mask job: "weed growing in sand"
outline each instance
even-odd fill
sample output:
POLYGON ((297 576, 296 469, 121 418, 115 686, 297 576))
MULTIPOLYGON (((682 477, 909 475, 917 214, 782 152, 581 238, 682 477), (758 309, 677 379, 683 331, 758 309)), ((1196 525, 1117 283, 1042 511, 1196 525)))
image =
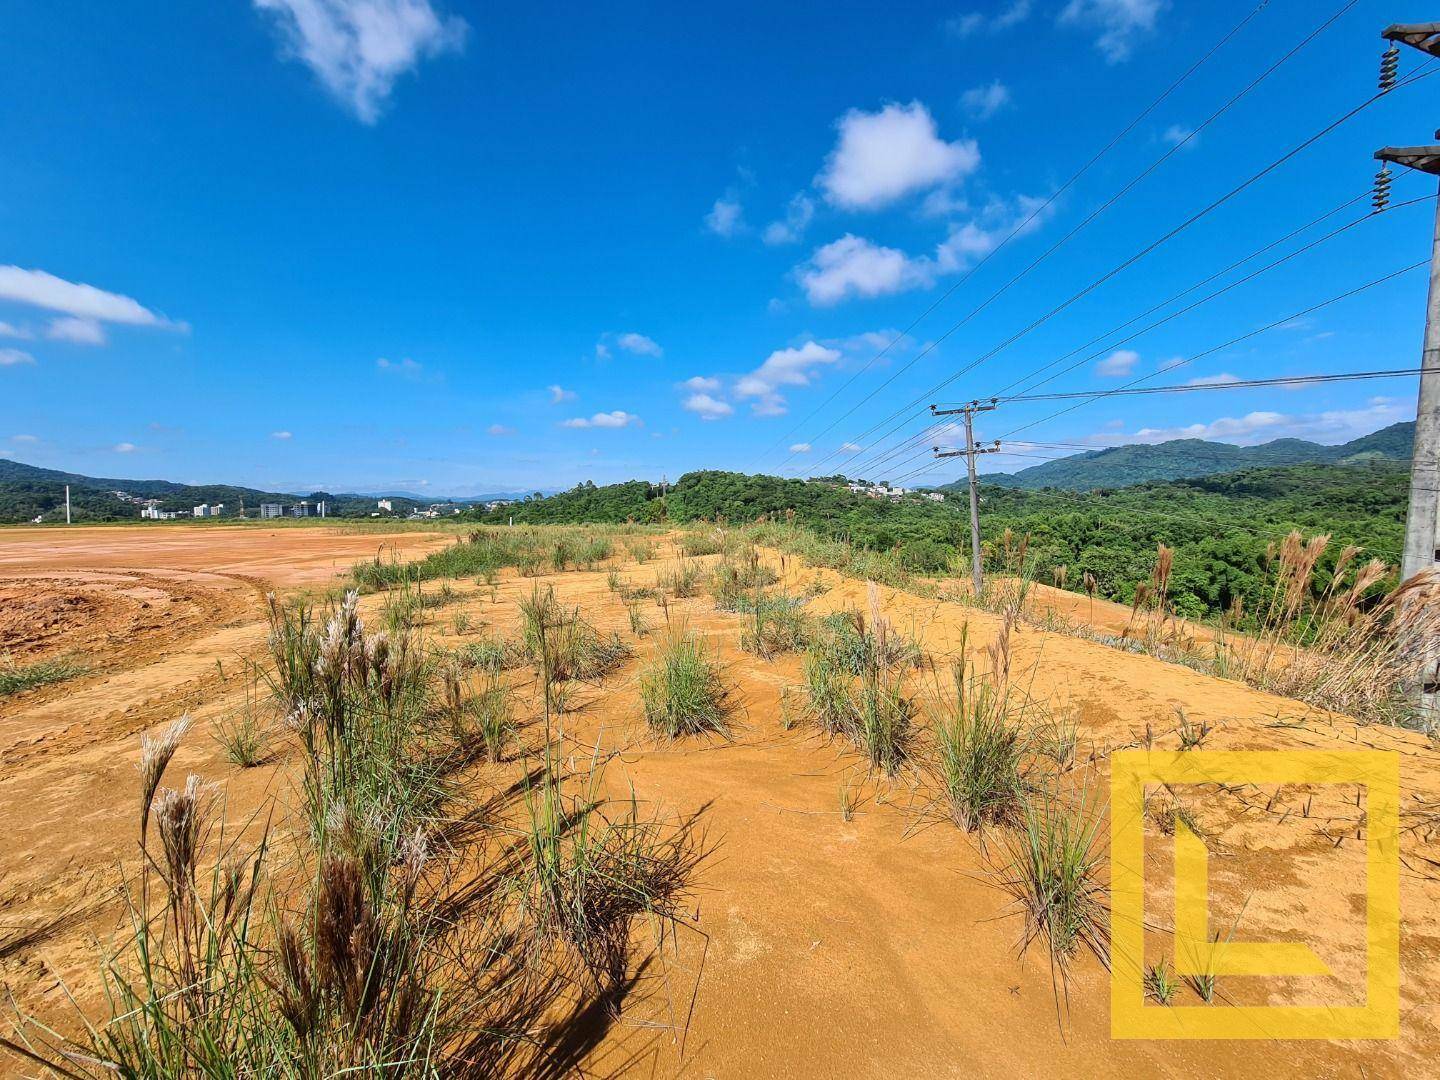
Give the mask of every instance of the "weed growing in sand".
POLYGON ((654 659, 640 675, 640 690, 646 719, 651 728, 671 738, 708 733, 727 734, 726 711, 726 691, 702 641, 682 629, 671 633, 658 650, 654 659))
POLYGON ((626 602, 626 608, 631 632, 638 638, 646 635, 649 631, 650 627, 643 610, 639 604, 634 602, 626 602))
POLYGON ((803 600, 782 596, 766 595, 757 587, 747 606, 750 617, 750 624, 740 637, 740 649, 769 660, 778 654, 802 651, 811 639, 813 620, 802 611, 803 600))
POLYGON ((1016 823, 1023 818, 1024 806, 1035 788, 1030 777, 1028 759, 1031 749, 1023 728, 1011 715, 1008 686, 987 675, 967 672, 962 662, 953 667, 953 697, 940 702, 932 721, 940 776, 953 819, 967 832, 985 825, 1016 823))
POLYGON ((246 679, 244 704, 237 709, 228 711, 217 717, 213 725, 213 736, 223 751, 227 761, 242 768, 256 767, 268 760, 267 734, 260 719, 260 708, 256 696, 257 688, 253 680, 246 679))
POLYGON ((1178 719, 1177 733, 1179 738, 1179 749, 1185 751, 1200 748, 1213 729, 1207 722, 1197 723, 1191 720, 1182 708, 1177 706, 1176 711, 1178 719))
POLYGON ((700 572, 699 567, 688 559, 682 558, 676 562, 671 569, 661 571, 657 576, 657 589, 675 598, 689 598, 695 596, 699 590, 700 572))
POLYGON ((681 537, 679 545, 685 556, 696 557, 718 554, 726 549, 726 538, 718 529, 707 532, 690 532, 681 537))
POLYGON ((1008 839, 1009 864, 1001 883, 1015 901, 1025 920, 1022 949, 1037 939, 1043 938, 1055 963, 1064 964, 1082 943, 1102 959, 1108 960, 1108 933, 1104 889, 1099 877, 1104 863, 1101 837, 1103 818, 1094 807, 1069 808, 1050 795, 1026 803, 1018 833, 1008 839))
POLYGON ((654 557, 654 545, 648 541, 640 540, 628 540, 625 547, 633 560, 638 564, 643 564, 654 557))
POLYGON ((515 734, 513 690, 497 669, 484 671, 479 692, 469 693, 462 679, 460 666, 453 665, 445 671, 445 713, 448 719, 452 738, 464 759, 482 756, 493 762, 501 760, 504 750, 515 734))
POLYGON ((0 665, 0 698, 73 678, 85 673, 86 669, 81 665, 68 660, 42 661, 23 666, 15 664, 7 655, 0 665))
POLYGON ((1180 985, 1166 960, 1162 959, 1146 969, 1143 979, 1144 991, 1160 1005, 1170 1005, 1180 985))
POLYGON ((578 609, 565 609, 555 597, 553 587, 537 588, 520 605, 523 623, 522 639, 529 656, 537 663, 542 662, 542 641, 548 652, 549 677, 554 683, 569 680, 595 681, 600 679, 632 655, 632 650, 615 634, 603 635, 581 617, 578 609))

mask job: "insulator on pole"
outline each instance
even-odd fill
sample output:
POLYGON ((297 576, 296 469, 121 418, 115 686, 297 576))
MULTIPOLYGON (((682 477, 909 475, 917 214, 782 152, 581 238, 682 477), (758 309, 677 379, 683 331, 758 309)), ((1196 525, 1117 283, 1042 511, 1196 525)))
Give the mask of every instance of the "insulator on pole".
POLYGON ((1382 55, 1378 84, 1380 92, 1386 92, 1394 88, 1396 84, 1399 62, 1399 47, 1392 41, 1389 47, 1382 55))
POLYGON ((1375 174, 1372 201, 1373 211, 1378 213, 1388 208, 1392 175, 1387 163, 1375 174))

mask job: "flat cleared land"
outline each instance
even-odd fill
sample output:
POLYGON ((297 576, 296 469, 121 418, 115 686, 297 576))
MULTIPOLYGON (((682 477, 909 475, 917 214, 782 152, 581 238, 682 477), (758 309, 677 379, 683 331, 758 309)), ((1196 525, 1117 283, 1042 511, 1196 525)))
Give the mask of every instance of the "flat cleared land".
MULTIPOLYGON (((430 612, 425 638, 438 649, 464 645, 452 617, 464 611, 477 631, 512 637, 519 629, 517 602, 540 581, 602 630, 622 633, 637 656, 600 685, 584 686, 565 733, 573 757, 604 756, 606 786, 675 821, 695 818, 711 846, 688 901, 693 924, 644 967, 619 1019, 592 1022, 566 1050, 585 1075, 844 1076, 1219 1075, 1252 1077, 1437 1075, 1440 1036, 1440 754, 1420 735, 1355 723, 1173 665, 1027 625, 1012 639, 1016 676, 1035 697, 1078 720, 1081 764, 1094 762, 1094 790, 1104 794, 1109 750, 1143 744, 1176 748, 1177 709, 1212 728, 1205 749, 1387 749, 1400 753, 1402 786, 1402 1034, 1393 1042, 1121 1042, 1109 1037, 1109 974, 1090 954, 1079 954, 1059 995, 1044 948, 1018 953, 1021 922, 996 878, 1003 837, 967 837, 934 810, 916 776, 870 776, 852 747, 782 721, 781 692, 802 682, 798 656, 761 661, 737 648, 745 618, 716 611, 709 596, 671 602, 669 615, 709 641, 732 692, 734 740, 658 740, 643 723, 636 676, 659 637, 632 638, 624 605, 607 589, 606 570, 645 586, 674 562, 668 543, 654 561, 524 578, 503 574, 497 590, 457 581, 458 600, 430 612), (849 821, 839 807, 843 787, 859 800, 849 821)), ((95 1005, 96 936, 107 941, 122 919, 115 888, 134 859, 137 737, 189 709, 197 722, 170 769, 225 783, 231 819, 242 820, 290 796, 289 736, 277 733, 275 761, 243 772, 226 762, 207 725, 244 701, 243 659, 262 659, 264 590, 330 587, 337 573, 385 543, 413 556, 450 538, 414 532, 391 537, 323 530, 199 529, 0 532, 0 646, 21 661, 80 654, 92 667, 86 676, 0 701, 0 976, 23 1005, 62 1025, 69 1009, 61 984, 95 1005)), ((1184 792, 1211 847, 1211 928, 1237 927, 1234 940, 1309 942, 1335 972, 1328 978, 1221 979, 1221 996, 1242 1004, 1359 1004, 1364 998, 1364 811, 1352 784, 1307 793, 1250 787, 1184 792)), ((999 620, 975 609, 885 587, 882 609, 897 629, 916 638, 943 672, 967 631, 972 652, 989 644, 999 620)), ((1147 831, 1147 919, 1158 958, 1172 917, 1170 838, 1147 831)), ((867 609, 866 585, 786 560, 786 588, 814 588, 813 613, 867 609)), ((477 797, 504 791, 520 773, 516 762, 477 771, 477 797)), ((512 672, 524 714, 536 713, 533 673, 512 672)), ((1207 1008, 1185 987, 1173 1008, 1207 1008)), ((1086 618, 1086 603, 1065 598, 1070 618, 1086 618)))

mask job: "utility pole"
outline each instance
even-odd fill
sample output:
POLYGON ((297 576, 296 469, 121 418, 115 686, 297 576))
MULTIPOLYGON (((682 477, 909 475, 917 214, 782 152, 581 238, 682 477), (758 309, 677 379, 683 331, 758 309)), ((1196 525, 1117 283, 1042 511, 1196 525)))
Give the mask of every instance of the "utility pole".
POLYGON ((972 579, 974 594, 977 600, 982 590, 982 565, 979 526, 979 506, 975 460, 978 455, 997 452, 1000 446, 998 439, 991 446, 977 448, 974 441, 973 420, 975 413, 995 410, 998 404, 995 398, 986 403, 974 401, 955 409, 940 410, 933 403, 930 407, 932 416, 960 415, 963 419, 966 445, 964 450, 942 451, 938 446, 933 448, 937 460, 962 456, 967 458, 972 567, 972 579))
POLYGON ((65 486, 65 498, 66 520, 67 525, 71 525, 71 508, 70 487, 67 483, 65 486))
MULTIPOLYGON (((1411 469, 1411 482, 1401 574, 1402 581, 1437 564, 1437 525, 1440 521, 1440 389, 1440 303, 1440 198, 1438 202, 1432 237, 1432 252, 1411 469)), ((1394 24, 1381 33, 1390 44, 1381 62, 1379 87, 1384 92, 1395 85, 1400 43, 1433 57, 1440 57, 1440 23, 1394 24)), ((1389 167, 1391 163, 1440 177, 1440 145, 1381 148, 1373 156, 1384 164, 1376 177, 1375 210, 1384 209, 1389 187, 1389 167)), ((1440 684, 1433 641, 1425 651, 1426 657, 1418 676, 1408 689, 1428 724, 1433 723, 1440 684)), ((1435 131, 1435 140, 1440 144, 1440 131, 1435 131)))
MULTIPOLYGON (((1432 254, 1412 463, 1410 495, 1401 573, 1402 581, 1436 564, 1437 523, 1440 519, 1440 404, 1440 342, 1440 199, 1432 236, 1432 254)), ((1382 38, 1391 43, 1382 60, 1380 86, 1383 91, 1394 85, 1400 43, 1434 57, 1440 57, 1440 23, 1395 24, 1382 31, 1382 38)), ((1381 148, 1373 156, 1384 164, 1377 178, 1376 210, 1382 209, 1389 185, 1389 164, 1395 164, 1440 177, 1440 145, 1381 148)))

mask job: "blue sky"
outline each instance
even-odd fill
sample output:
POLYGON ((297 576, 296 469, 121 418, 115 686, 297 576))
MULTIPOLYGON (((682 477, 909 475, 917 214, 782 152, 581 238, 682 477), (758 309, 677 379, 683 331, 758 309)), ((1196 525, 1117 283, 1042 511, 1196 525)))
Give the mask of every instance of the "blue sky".
MULTIPOLYGON (((11 0, 0 21, 0 455, 95 475, 241 482, 274 489, 478 491, 561 487, 714 468, 899 477, 914 454, 869 467, 888 445, 867 429, 1001 342, 1372 94, 1384 24, 1425 14, 1361 1, 982 312, 933 343, 1340 7, 1274 0, 1070 189, 1036 213, 1065 180, 1255 6, 1180 0, 1002 0, 996 4, 481 5, 458 0, 228 0, 207 4, 100 5, 11 0), (1034 213, 1028 225, 958 287, 967 270, 1034 213), (932 305, 937 306, 877 362, 875 354, 932 305)), ((1102 389, 1119 385, 1427 257, 1432 202, 1392 210, 1128 344, 1102 333, 1365 191, 1377 146, 1428 141, 1440 79, 1394 91, 1132 267, 953 382, 939 400, 986 396, 1098 336, 1084 363, 1045 389, 1102 389)), ((1294 435, 1334 443, 1413 415, 1413 379, 1388 382, 1099 400, 1016 436, 1082 446, 1195 434, 1247 443, 1294 435)), ((1425 278, 1417 271, 1154 379, 1153 384, 1416 366, 1425 278)), ((1056 411, 1057 404, 1013 403, 983 418, 979 434, 990 439, 1056 411)), ((1236 273, 1243 273, 1364 214, 1363 199, 1236 273)), ((986 468, 1019 469, 1059 450, 1015 445, 1026 457, 986 459, 986 468)), ((1395 202, 1434 193, 1426 178, 1400 175, 1395 202)), ((915 409, 894 439, 925 430, 915 409)))

